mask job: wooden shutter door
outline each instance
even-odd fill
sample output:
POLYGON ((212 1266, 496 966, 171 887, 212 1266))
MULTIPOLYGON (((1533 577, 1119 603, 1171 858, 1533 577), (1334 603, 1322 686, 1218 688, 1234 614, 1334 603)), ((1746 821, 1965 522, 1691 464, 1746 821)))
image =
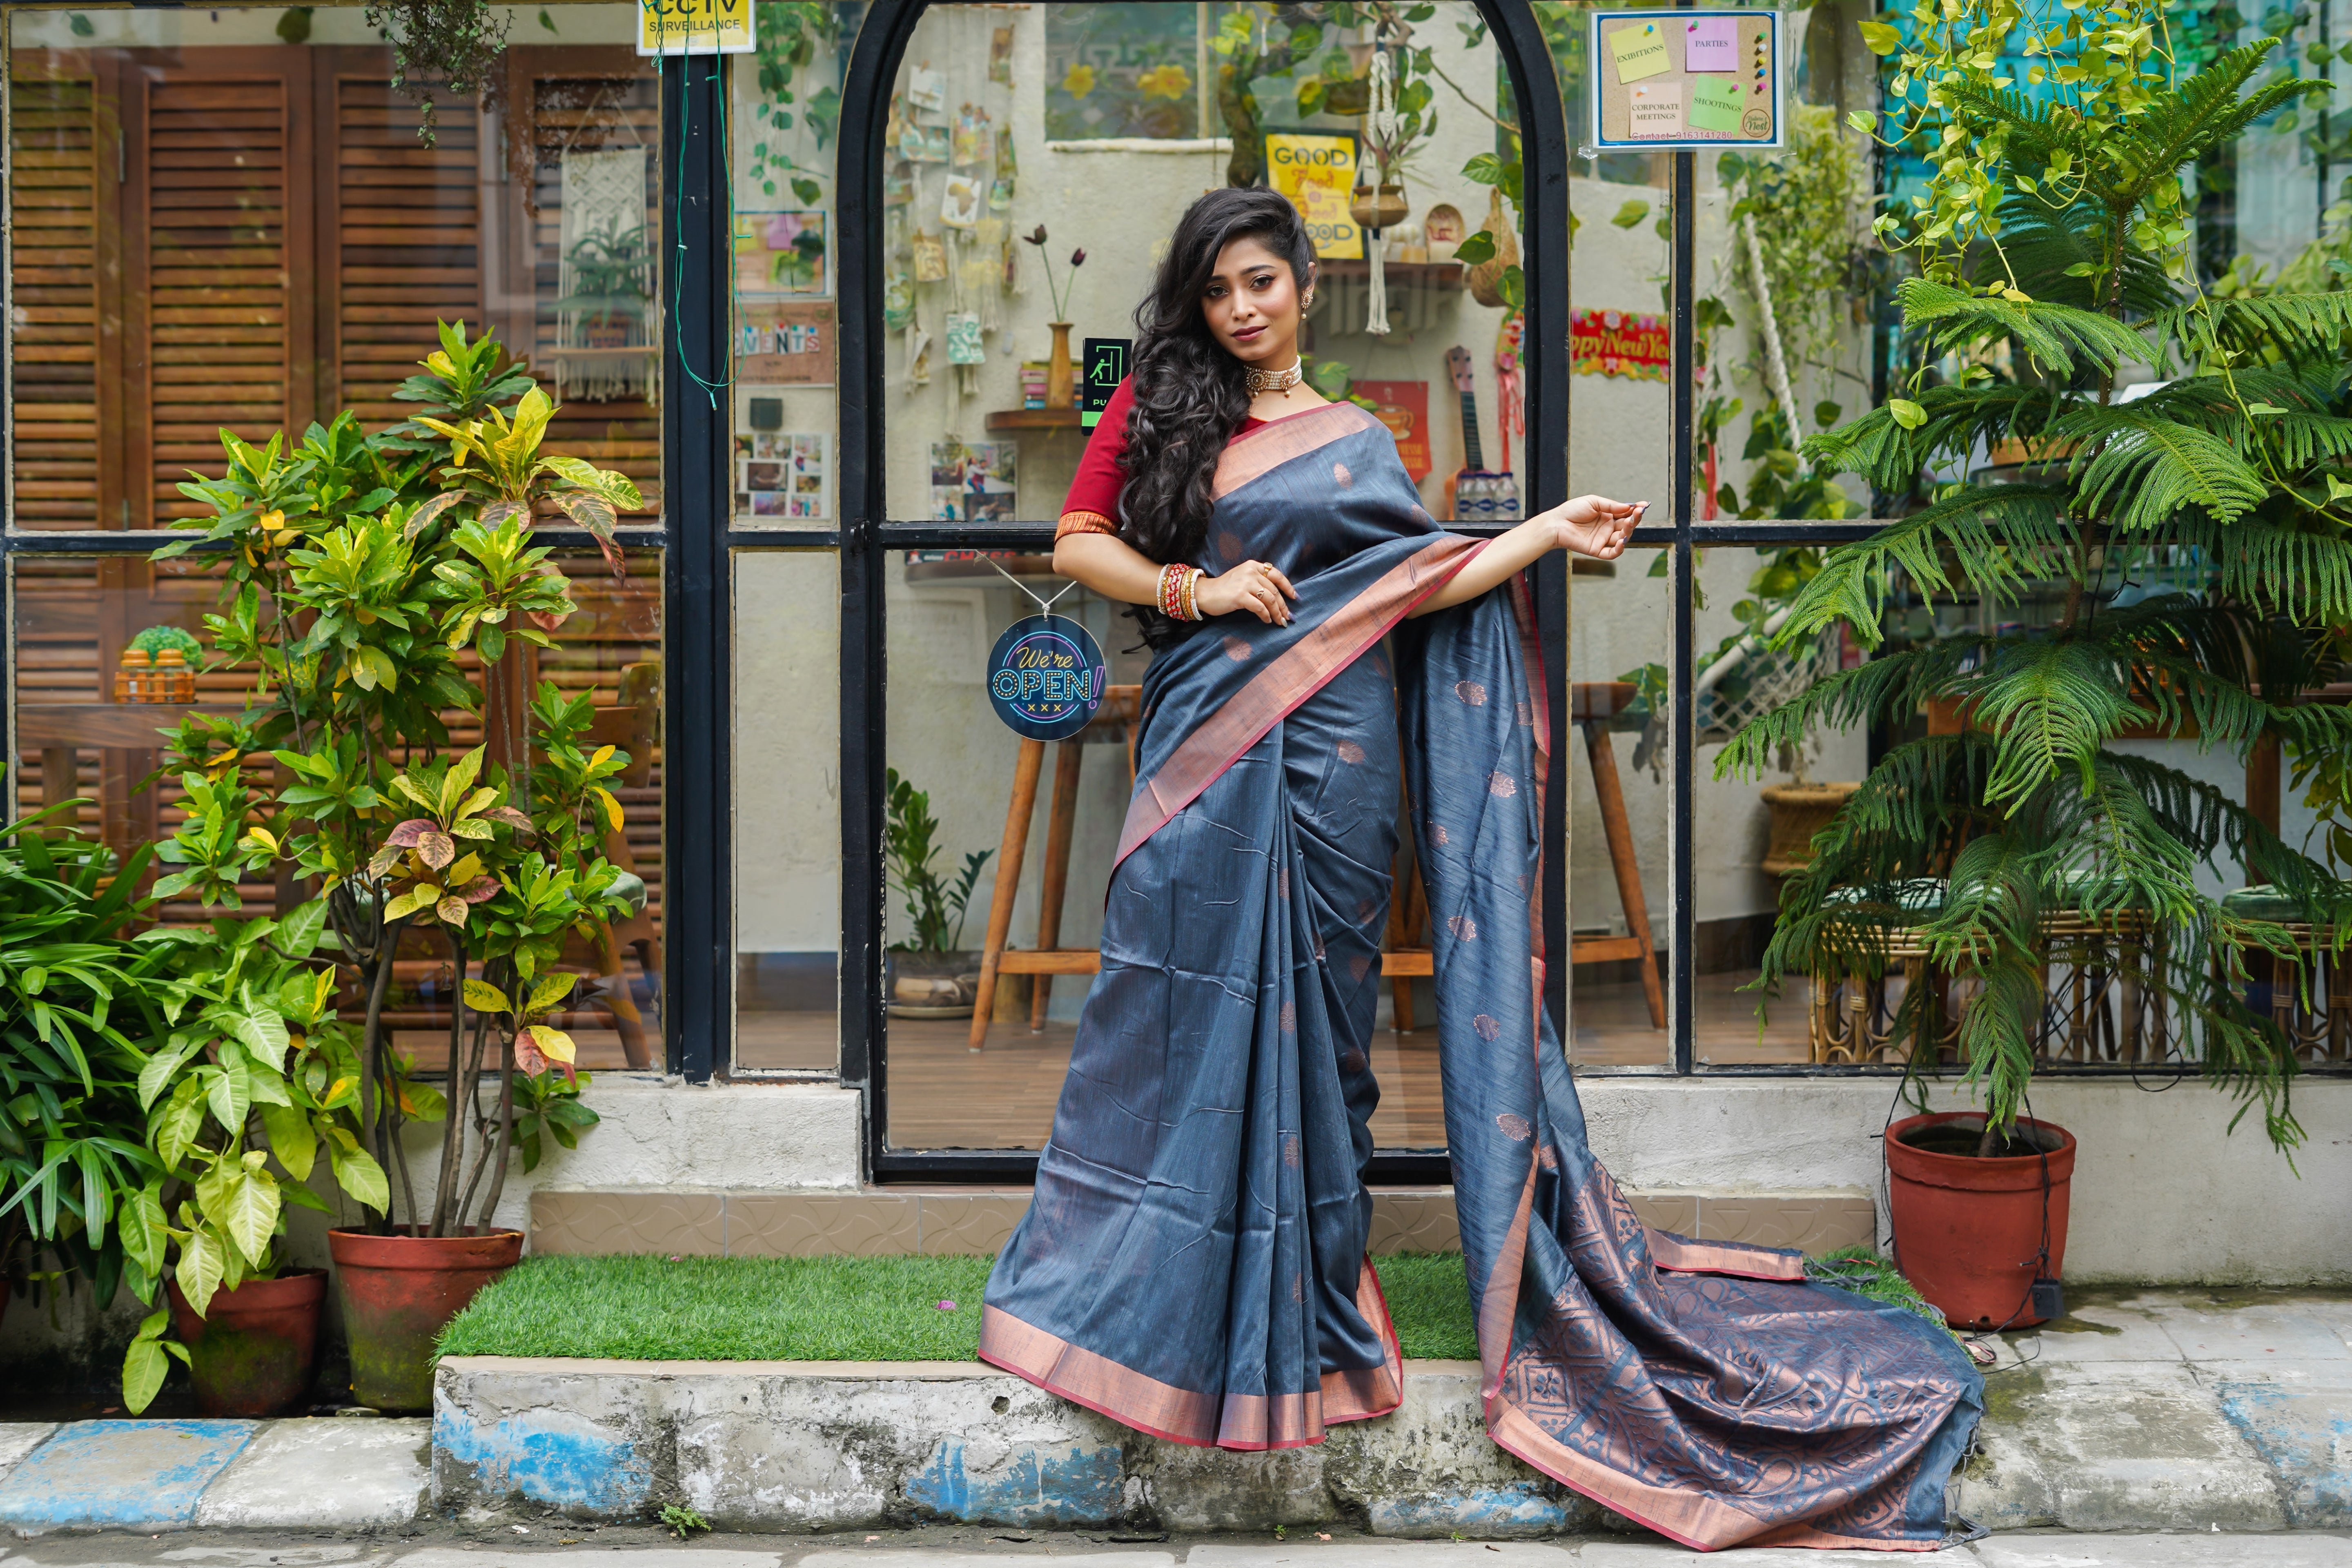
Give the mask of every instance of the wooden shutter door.
POLYGON ((118 243, 115 128, 100 78, 110 62, 88 51, 20 50, 11 55, 12 279, 15 311, 12 423, 15 465, 13 524, 26 529, 111 529, 124 526, 116 434, 121 417, 119 273, 100 267, 118 243))
POLYGON ((126 151, 123 254, 125 266, 125 466, 130 477, 130 527, 153 527, 204 510, 176 489, 192 467, 218 471, 220 427, 258 444, 281 428, 296 439, 316 411, 310 121, 310 50, 301 47, 126 51, 120 94, 126 151))
POLYGON ((318 290, 320 418, 352 408, 370 428, 410 417, 416 408, 393 401, 390 394, 437 344, 437 322, 462 321, 478 334, 485 321, 480 215, 480 116, 464 102, 438 105, 436 147, 426 148, 418 141, 419 108, 389 87, 390 51, 374 47, 314 48, 319 204, 318 290))

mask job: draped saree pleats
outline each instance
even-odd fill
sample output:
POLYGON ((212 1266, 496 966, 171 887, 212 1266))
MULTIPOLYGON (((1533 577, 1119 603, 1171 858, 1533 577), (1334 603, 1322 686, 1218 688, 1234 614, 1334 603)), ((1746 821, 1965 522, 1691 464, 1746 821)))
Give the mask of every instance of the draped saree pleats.
POLYGON ((1409 623, 1403 617, 1485 548, 1432 523, 1376 420, 1344 403, 1261 427, 1232 444, 1219 470, 1205 569, 1270 560, 1300 593, 1289 626, 1224 616, 1158 654, 1146 679, 1137 783, 1104 910, 1101 971, 1087 1000, 1033 1204, 991 1277, 981 1334, 983 1358, 1140 1430, 1181 1442, 1258 1450, 1319 1442, 1329 1424, 1386 1414, 1402 1400, 1402 1359, 1366 1250, 1373 1079, 1368 1063, 1402 787, 1432 910, 1441 1068, 1487 1425, 1496 1442, 1557 1479, 1685 1542, 1933 1547, 1944 1531, 1944 1488, 1981 1410, 1981 1381, 1945 1330, 1806 1279, 1798 1255, 1649 1232, 1590 1152, 1567 1060, 1541 1004, 1540 824, 1548 740, 1525 584, 1409 623))

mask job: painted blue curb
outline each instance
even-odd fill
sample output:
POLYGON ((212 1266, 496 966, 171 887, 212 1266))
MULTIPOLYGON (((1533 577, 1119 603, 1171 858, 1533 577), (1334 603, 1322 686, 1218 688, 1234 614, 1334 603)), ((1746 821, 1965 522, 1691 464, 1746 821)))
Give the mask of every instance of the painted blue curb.
POLYGON ((205 1490, 252 1440, 260 1424, 247 1420, 102 1421, 70 1423, 33 1450, 0 1481, 0 1524, 28 1534, 60 1529, 175 1530, 188 1527, 205 1490))

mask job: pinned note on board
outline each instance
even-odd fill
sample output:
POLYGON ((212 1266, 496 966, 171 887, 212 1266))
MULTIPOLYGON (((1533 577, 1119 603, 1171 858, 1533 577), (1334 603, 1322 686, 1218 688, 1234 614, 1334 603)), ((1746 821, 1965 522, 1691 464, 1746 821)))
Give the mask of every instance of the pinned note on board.
MULTIPOLYGON (((1695 131, 1737 133, 1741 131, 1745 102, 1742 85, 1735 77, 1718 79, 1702 76, 1690 79, 1691 93, 1687 123, 1695 131)), ((1639 125, 1639 108, 1635 111, 1635 125, 1639 125)))
POLYGON ((1633 137, 1645 141, 1679 139, 1686 133, 1686 124, 1684 103, 1684 83, 1680 81, 1644 81, 1631 88, 1631 130, 1633 137))
POLYGON ((1593 151, 1779 147, 1783 144, 1782 63, 1787 58, 1782 13, 1770 10, 1656 10, 1591 12, 1588 37, 1591 58, 1609 63, 1593 74, 1589 144, 1593 151))
POLYGON ((1739 68, 1738 30, 1735 19, 1727 16, 1711 16, 1684 21, 1684 68, 1689 72, 1734 72, 1739 68))
POLYGON ((1666 26, 1656 20, 1646 20, 1611 32, 1608 36, 1610 49, 1615 62, 1618 82, 1627 85, 1673 69, 1673 63, 1668 52, 1666 26))

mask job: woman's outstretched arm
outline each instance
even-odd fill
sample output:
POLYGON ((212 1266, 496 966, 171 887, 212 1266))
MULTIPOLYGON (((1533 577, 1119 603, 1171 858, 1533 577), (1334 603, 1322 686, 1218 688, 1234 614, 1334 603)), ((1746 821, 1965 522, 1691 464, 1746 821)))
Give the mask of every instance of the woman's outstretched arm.
POLYGON ((1626 503, 1588 494, 1529 519, 1496 538, 1444 587, 1412 610, 1410 616, 1418 616, 1468 602, 1509 579, 1551 550, 1563 548, 1601 560, 1612 560, 1621 555, 1647 502, 1626 503))
MULTIPOLYGON (((1053 558, 1055 571, 1116 602, 1156 605, 1162 568, 1114 535, 1092 531, 1068 533, 1056 542, 1053 558)), ((1216 576, 1202 576, 1194 595, 1204 618, 1244 609, 1270 624, 1286 624, 1290 618, 1289 602, 1297 595, 1283 574, 1266 563, 1251 561, 1216 576)))

